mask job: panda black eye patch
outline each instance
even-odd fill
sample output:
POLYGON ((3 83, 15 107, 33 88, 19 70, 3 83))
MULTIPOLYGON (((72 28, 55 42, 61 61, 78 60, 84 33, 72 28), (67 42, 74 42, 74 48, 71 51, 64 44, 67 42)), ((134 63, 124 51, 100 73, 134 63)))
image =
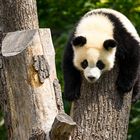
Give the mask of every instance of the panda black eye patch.
POLYGON ((101 60, 98 60, 96 64, 96 65, 100 70, 104 69, 105 65, 101 60))
POLYGON ((81 61, 81 66, 84 70, 88 65, 88 61, 85 59, 82 63, 81 61))

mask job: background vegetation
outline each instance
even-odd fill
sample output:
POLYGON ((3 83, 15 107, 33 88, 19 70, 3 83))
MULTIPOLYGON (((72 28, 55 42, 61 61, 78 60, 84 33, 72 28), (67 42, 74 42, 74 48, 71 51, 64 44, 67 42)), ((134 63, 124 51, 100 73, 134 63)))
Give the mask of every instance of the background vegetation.
MULTIPOLYGON (((53 41, 56 52, 56 62, 57 74, 60 81, 62 88, 62 92, 63 90, 63 82, 61 66, 61 62, 63 54, 64 47, 66 43, 66 41, 70 33, 72 28, 83 14, 88 11, 97 8, 105 7, 107 8, 111 8, 119 11, 126 15, 133 23, 139 33, 140 33, 140 0, 85 0, 78 0, 80 1, 72 0, 37 0, 38 12, 39 17, 40 27, 47 27, 51 29, 52 33, 53 41)), ((132 106, 130 117, 129 129, 128 136, 128 140, 140 140, 140 102, 138 102, 138 103, 132 106)), ((6 131, 4 127, 2 114, 0 114, 0 140, 6 140, 6 131)), ((65 109, 68 113, 69 107, 69 103, 65 102, 64 100, 65 105, 65 109)))

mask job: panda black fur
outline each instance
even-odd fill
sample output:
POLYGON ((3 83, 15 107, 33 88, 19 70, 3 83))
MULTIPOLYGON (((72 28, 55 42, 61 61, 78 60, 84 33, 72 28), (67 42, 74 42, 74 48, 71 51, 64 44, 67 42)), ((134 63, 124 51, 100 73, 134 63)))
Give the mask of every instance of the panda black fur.
POLYGON ((81 77, 81 72, 83 72, 85 77, 88 81, 92 83, 99 79, 100 75, 105 71, 108 71, 112 69, 116 59, 119 64, 119 72, 116 84, 119 91, 124 93, 130 91, 133 87, 133 102, 139 99, 140 95, 139 91, 140 87, 139 88, 140 83, 139 72, 140 50, 140 39, 134 27, 131 23, 125 16, 118 12, 114 10, 102 8, 103 9, 99 9, 93 10, 84 15, 79 22, 75 28, 74 31, 70 37, 64 52, 63 64, 64 82, 64 90, 65 98, 70 101, 76 100, 80 97, 81 77))

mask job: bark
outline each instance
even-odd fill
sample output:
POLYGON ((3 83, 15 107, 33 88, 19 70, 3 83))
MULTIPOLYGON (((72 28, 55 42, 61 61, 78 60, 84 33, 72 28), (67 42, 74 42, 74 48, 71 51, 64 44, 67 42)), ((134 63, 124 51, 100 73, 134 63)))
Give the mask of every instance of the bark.
POLYGON ((101 77, 99 81, 93 85, 92 84, 88 84, 85 80, 83 80, 81 90, 81 99, 73 103, 73 109, 72 113, 73 119, 77 124, 78 126, 76 130, 73 135, 72 140, 125 140, 127 139, 127 135, 129 116, 131 105, 131 92, 129 93, 125 93, 123 96, 122 94, 117 92, 115 84, 116 79, 117 75, 117 68, 115 67, 111 72, 107 73, 101 77))

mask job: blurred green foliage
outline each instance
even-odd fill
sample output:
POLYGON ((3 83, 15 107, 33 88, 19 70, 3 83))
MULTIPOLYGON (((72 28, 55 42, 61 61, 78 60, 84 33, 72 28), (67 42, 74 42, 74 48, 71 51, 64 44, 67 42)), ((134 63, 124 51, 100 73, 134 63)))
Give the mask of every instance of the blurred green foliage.
MULTIPOLYGON (((39 17, 40 27, 46 27, 50 28, 52 32, 53 41, 54 47, 55 45, 56 57, 56 66, 58 78, 60 82, 63 92, 63 79, 62 75, 61 62, 63 55, 64 46, 73 26, 74 26, 81 16, 82 16, 88 11, 97 8, 105 7, 106 8, 111 8, 119 11, 128 17, 132 22, 136 28, 139 33, 140 33, 140 0, 85 0, 78 0, 80 1, 72 0, 37 0, 38 12, 39 17)), ((136 103, 138 104, 133 105, 131 110, 129 127, 128 136, 128 140, 140 140, 140 102, 136 103)), ((4 126, 2 125, 4 124, 0 125, 0 140, 6 140, 6 133, 4 126)), ((65 105, 65 109, 67 113, 68 111, 70 106, 68 102, 64 101, 65 105)), ((0 117, 0 122, 2 118, 2 117, 0 117)), ((2 114, 0 114, 0 116, 2 116, 2 114)))
MULTIPOLYGON (((0 112, 0 140, 7 140, 6 128, 5 128, 3 115, 1 111, 0 112)), ((1 108, 0 107, 0 109, 1 109, 1 108)))
POLYGON ((138 25, 140 25, 139 15, 140 11, 140 1, 138 0, 85 0, 87 1, 81 0, 77 1, 73 0, 58 0, 60 1, 54 0, 37 0, 38 4, 38 10, 40 25, 42 27, 47 27, 51 28, 52 31, 55 31, 55 33, 65 33, 66 31, 71 29, 71 28, 82 15, 86 12, 93 9, 98 8, 104 7, 109 8, 115 9, 121 12, 129 17, 129 18, 138 28, 138 25))
POLYGON ((128 140, 140 140, 140 101, 138 102, 134 105, 132 107, 130 115, 129 127, 128 134, 128 140))

